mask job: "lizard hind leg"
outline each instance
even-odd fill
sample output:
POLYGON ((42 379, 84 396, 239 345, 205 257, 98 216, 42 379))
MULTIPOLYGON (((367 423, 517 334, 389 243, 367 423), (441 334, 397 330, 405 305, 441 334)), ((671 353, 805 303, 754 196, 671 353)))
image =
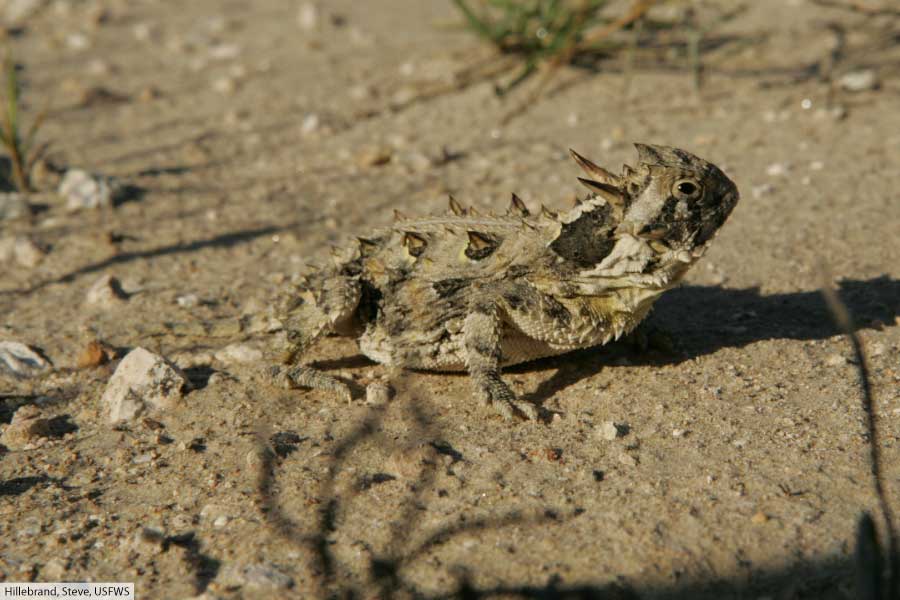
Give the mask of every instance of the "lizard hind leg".
POLYGON ((539 416, 538 408, 534 404, 517 399, 515 395, 500 377, 502 321, 499 315, 499 309, 494 304, 476 304, 466 318, 463 327, 466 366, 477 393, 482 399, 491 404, 506 418, 511 419, 519 413, 529 419, 536 420, 539 416))
POLYGON ((355 278, 343 277, 332 277, 323 280, 320 288, 316 291, 303 294, 302 301, 287 312, 284 325, 286 333, 287 347, 281 358, 281 365, 272 369, 271 378, 286 388, 302 387, 326 390, 335 393, 349 401, 352 396, 349 385, 312 367, 297 363, 305 352, 321 337, 331 332, 339 332, 353 321, 361 296, 360 284, 355 278))

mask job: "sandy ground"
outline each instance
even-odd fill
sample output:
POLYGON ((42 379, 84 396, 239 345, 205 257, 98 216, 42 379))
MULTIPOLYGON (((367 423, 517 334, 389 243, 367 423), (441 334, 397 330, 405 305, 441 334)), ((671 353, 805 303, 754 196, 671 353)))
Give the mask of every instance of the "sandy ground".
MULTIPOLYGON (((0 447, 0 580, 136 581, 140 598, 417 597, 459 597, 738 598, 853 598, 852 554, 857 517, 875 506, 856 369, 819 293, 823 261, 853 313, 870 356, 889 486, 899 511, 900 357, 900 112, 897 52, 860 52, 879 30, 898 32, 896 20, 821 8, 803 0, 762 2, 720 30, 722 47, 710 51, 701 95, 679 61, 639 65, 628 87, 619 62, 560 73, 565 86, 505 126, 499 122, 510 105, 495 98, 489 82, 392 110, 422 87, 471 63, 480 46, 468 32, 443 26, 458 19, 450 3, 437 0, 331 0, 310 16, 295 2, 58 0, 39 10, 9 42, 23 68, 28 105, 53 107, 41 136, 51 142, 54 162, 119 177, 135 190, 113 209, 69 212, 50 194, 32 219, 0 222, 4 235, 26 235, 47 252, 36 266, 2 263, 0 339, 31 343, 53 361, 53 372, 31 379, 0 378, 0 429, 21 406, 35 405, 59 427, 28 447, 0 447), (465 376, 390 372, 359 357, 352 341, 329 337, 315 351, 320 366, 361 383, 388 376, 398 393, 385 405, 345 404, 321 392, 270 389, 260 379, 274 339, 265 332, 268 306, 292 275, 327 258, 329 245, 390 221, 394 207, 414 215, 445 210, 446 194, 486 209, 504 209, 512 190, 532 206, 565 207, 578 188, 568 146, 612 168, 634 159, 631 141, 679 145, 719 164, 742 189, 743 199, 688 283, 661 299, 649 322, 674 339, 674 348, 642 351, 620 344, 517 367, 505 375, 516 391, 560 415, 549 423, 509 423, 472 398, 465 376), (178 407, 113 428, 99 401, 116 364, 77 369, 78 355, 92 338, 124 351, 141 345, 185 367, 195 386, 178 407), (835 73, 871 66, 880 76, 880 88, 853 93, 827 86, 813 69, 836 48, 831 23, 849 32, 835 73), (128 299, 89 305, 87 290, 105 274, 119 278, 128 299), (235 343, 246 362, 219 353, 235 343)), ((43 172, 36 183, 52 191, 57 179, 43 172)))

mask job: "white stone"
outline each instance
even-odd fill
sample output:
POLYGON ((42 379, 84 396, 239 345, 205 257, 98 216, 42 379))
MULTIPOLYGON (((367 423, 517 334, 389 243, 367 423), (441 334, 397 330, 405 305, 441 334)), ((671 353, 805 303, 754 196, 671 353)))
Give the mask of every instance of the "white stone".
POLYGON ((182 390, 188 386, 188 379, 181 370, 165 359, 139 346, 127 354, 120 363, 108 383, 101 402, 108 415, 109 421, 113 423, 125 420, 130 420, 149 410, 161 410, 173 408, 182 398, 182 390))
POLYGON ((215 358, 221 362, 227 364, 260 362, 263 358, 263 354, 261 350, 247 344, 232 344, 215 353, 215 358))
POLYGON ((63 199, 67 210, 72 211, 110 207, 113 205, 116 196, 121 188, 120 184, 114 179, 100 175, 91 174, 81 169, 69 169, 61 181, 58 192, 63 199))
POLYGON ((50 363, 26 344, 14 341, 1 341, 0 346, 0 372, 10 374, 16 377, 30 377, 50 367, 50 363))

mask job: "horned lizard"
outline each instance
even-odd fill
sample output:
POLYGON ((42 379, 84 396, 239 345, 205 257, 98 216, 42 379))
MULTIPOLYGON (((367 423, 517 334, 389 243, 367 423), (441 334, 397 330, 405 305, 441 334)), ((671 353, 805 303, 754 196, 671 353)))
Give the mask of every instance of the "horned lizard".
POLYGON ((485 215, 450 198, 450 210, 446 216, 406 218, 398 214, 394 224, 358 241, 335 258, 334 265, 305 278, 285 308, 283 322, 289 348, 272 374, 286 385, 327 389, 351 398, 346 383, 297 361, 316 339, 328 332, 357 337, 362 354, 387 366, 440 371, 468 371, 476 393, 506 416, 538 417, 537 405, 518 399, 500 377, 500 367, 604 344, 629 332, 646 316, 657 297, 678 283, 703 253, 740 198, 736 186, 718 167, 685 151, 670 147, 636 144, 639 166, 624 166, 621 175, 611 173, 571 150, 572 156, 589 177, 578 179, 592 192, 568 211, 559 215, 544 208, 534 217, 515 193, 505 216, 485 215))

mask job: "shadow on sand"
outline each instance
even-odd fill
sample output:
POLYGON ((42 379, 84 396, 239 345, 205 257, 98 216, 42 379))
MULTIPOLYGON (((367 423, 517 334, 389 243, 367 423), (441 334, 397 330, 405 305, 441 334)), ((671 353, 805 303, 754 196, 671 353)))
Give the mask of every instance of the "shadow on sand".
MULTIPOLYGON (((615 344, 599 349, 588 349, 539 361, 542 366, 558 369, 553 376, 541 383, 528 399, 539 404, 565 388, 610 366, 617 355, 627 355, 629 363, 639 365, 659 365, 676 364, 714 353, 723 348, 741 348, 761 341, 782 339, 803 341, 828 339, 843 333, 834 323, 823 295, 818 290, 764 295, 757 288, 731 289, 718 287, 689 285, 670 291, 658 301, 650 318, 653 325, 662 329, 677 343, 674 352, 631 352, 624 344, 615 344)), ((844 280, 839 284, 838 295, 857 319, 857 329, 879 329, 886 325, 893 325, 900 310, 900 280, 883 276, 867 280, 844 280)), ((534 362, 510 368, 509 372, 524 372, 534 368, 534 362)))

